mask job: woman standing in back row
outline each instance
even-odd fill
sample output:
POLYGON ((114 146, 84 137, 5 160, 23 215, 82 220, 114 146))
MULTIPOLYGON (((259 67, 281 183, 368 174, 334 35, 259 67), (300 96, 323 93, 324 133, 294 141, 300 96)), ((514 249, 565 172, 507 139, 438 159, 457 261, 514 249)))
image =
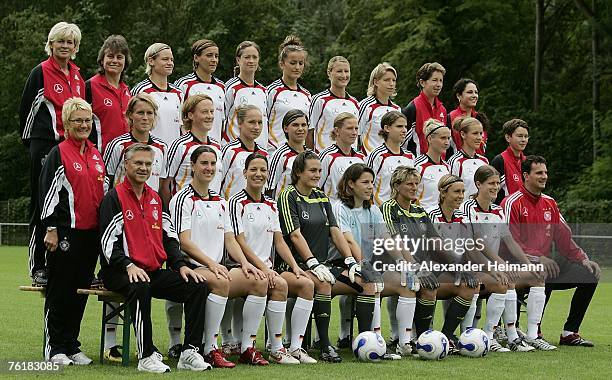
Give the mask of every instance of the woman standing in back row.
POLYGON ((289 110, 298 109, 308 114, 311 103, 311 93, 297 82, 303 74, 307 62, 308 54, 301 41, 297 36, 289 35, 285 39, 279 46, 279 55, 278 60, 279 66, 282 72, 282 77, 271 84, 267 87, 267 110, 269 139, 268 152, 271 154, 287 140, 283 132, 282 121, 284 116, 289 110))

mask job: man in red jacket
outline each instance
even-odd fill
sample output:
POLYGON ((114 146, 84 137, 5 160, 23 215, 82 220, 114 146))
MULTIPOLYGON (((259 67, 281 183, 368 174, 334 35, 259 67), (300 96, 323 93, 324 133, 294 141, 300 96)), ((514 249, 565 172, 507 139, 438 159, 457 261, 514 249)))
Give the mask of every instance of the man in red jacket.
POLYGON ((162 355, 157 352, 153 344, 151 318, 151 297, 166 299, 184 304, 186 322, 185 339, 177 368, 200 371, 212 368, 198 352, 204 331, 205 303, 209 292, 204 277, 189 268, 181 253, 176 232, 158 194, 145 183, 150 176, 154 153, 150 146, 138 143, 130 146, 125 153, 126 180, 107 193, 100 208, 100 224, 102 251, 100 275, 106 287, 125 296, 133 318, 139 359, 138 370, 158 373, 169 372, 170 368, 162 362, 162 355), (166 260, 168 269, 161 269, 166 260))
POLYGON ((503 200, 501 205, 507 217, 512 235, 532 262, 543 264, 546 280, 545 294, 547 303, 553 290, 576 289, 572 298, 569 314, 560 338, 560 345, 583 346, 592 347, 593 343, 579 336, 579 328, 596 289, 600 274, 599 265, 588 258, 586 254, 572 239, 572 232, 560 213, 557 203, 554 199, 542 193, 546 186, 547 176, 546 160, 539 156, 527 156, 521 165, 521 169, 524 183, 520 189, 503 200), (552 243, 560 256, 552 257, 552 243))

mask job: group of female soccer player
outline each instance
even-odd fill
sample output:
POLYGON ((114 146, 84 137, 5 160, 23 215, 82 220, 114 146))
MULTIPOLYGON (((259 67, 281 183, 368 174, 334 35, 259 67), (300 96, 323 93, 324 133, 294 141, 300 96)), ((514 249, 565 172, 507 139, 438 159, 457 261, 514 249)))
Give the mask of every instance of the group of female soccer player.
MULTIPOLYGON (((309 56, 298 37, 289 36, 279 45, 278 62, 282 76, 265 88, 256 78, 262 51, 254 41, 244 41, 237 46, 235 75, 225 83, 214 76, 219 62, 219 47, 211 40, 201 39, 192 44, 193 71, 171 84, 174 65, 172 47, 162 43, 151 44, 144 56, 147 78, 129 89, 123 78, 132 58, 126 39, 116 35, 106 38, 98 54, 99 72, 85 83, 73 61, 82 38, 76 25, 63 22, 54 26, 47 41, 49 58, 30 73, 21 104, 22 138, 29 145, 32 162, 32 210, 31 275, 38 284, 47 280, 44 253, 50 226, 42 225, 37 190, 42 161, 51 148, 64 139, 61 110, 66 99, 80 96, 92 105, 93 117, 80 122, 94 125, 90 138, 101 154, 110 185, 123 181, 124 151, 135 142, 150 145, 156 152, 148 184, 169 207, 170 215, 191 268, 205 277, 211 290, 206 302, 205 332, 200 352, 213 367, 235 367, 226 354, 239 354, 241 362, 259 365, 268 364, 254 344, 261 317, 266 314, 269 360, 281 364, 316 363, 301 346, 310 317, 314 313, 321 361, 342 361, 328 335, 332 297, 342 295, 340 347, 347 347, 350 321, 355 313, 359 331, 373 330, 380 334, 380 297, 387 297, 394 350, 386 356, 391 359, 414 352, 414 338, 430 327, 437 298, 447 300, 443 332, 455 343, 457 326, 471 327, 479 294, 488 296, 485 331, 492 337, 503 313, 508 335, 508 350, 495 342, 491 349, 501 351, 555 348, 536 336, 544 302, 529 306, 528 333, 524 340, 516 331, 516 287, 530 287, 534 294, 543 289, 543 280, 535 274, 476 273, 378 272, 371 267, 373 238, 399 235, 437 237, 487 236, 491 242, 473 260, 501 261, 497 251, 501 238, 521 263, 527 259, 507 231, 485 232, 468 226, 485 219, 496 228, 505 224, 504 211, 494 204, 501 186, 509 183, 485 158, 487 119, 476 111, 478 88, 474 81, 462 78, 454 87, 458 106, 449 115, 438 98, 446 71, 439 63, 427 63, 418 70, 416 80, 421 93, 403 110, 395 103, 397 71, 388 63, 380 63, 371 72, 366 97, 360 102, 346 91, 351 75, 349 60, 339 55, 330 59, 327 68, 330 87, 313 96, 299 83, 309 56), (286 322, 287 347, 283 347, 282 323, 286 322)), ((381 257, 388 262, 410 262, 435 256, 439 262, 461 261, 453 252, 440 249, 429 253, 392 250, 381 257)), ((170 357, 179 355, 183 305, 167 301, 170 357)), ((107 359, 120 358, 112 326, 107 326, 107 359)), ((511 145, 514 133, 528 134, 526 124, 504 132, 511 145)), ((514 155, 520 157, 525 146, 514 145, 514 155)), ((536 294, 529 302, 540 302, 536 294)))

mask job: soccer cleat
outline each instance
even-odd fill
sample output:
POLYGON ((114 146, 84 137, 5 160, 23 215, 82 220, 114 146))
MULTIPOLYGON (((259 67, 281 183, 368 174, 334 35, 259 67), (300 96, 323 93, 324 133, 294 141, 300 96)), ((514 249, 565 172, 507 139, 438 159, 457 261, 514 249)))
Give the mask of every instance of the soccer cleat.
POLYGON ((528 344, 539 350, 546 351, 552 351, 557 349, 557 347, 553 345, 552 345, 542 338, 538 338, 532 339, 526 338, 525 341, 528 344))
POLYGON ((388 352, 386 352, 382 357, 383 360, 401 360, 402 356, 396 353, 388 352))
POLYGON ((348 337, 340 338, 338 339, 337 344, 337 348, 339 349, 350 348, 351 346, 351 342, 349 337, 347 336, 348 337))
POLYGON ((140 371, 156 373, 163 373, 170 372, 170 368, 160 360, 158 354, 157 356, 155 352, 148 357, 140 359, 138 363, 137 369, 140 371))
POLYGON ((460 351, 458 347, 457 346, 458 339, 457 337, 453 335, 454 336, 449 337, 449 346, 448 355, 459 355, 460 353, 460 351))
POLYGON ((226 356, 233 355, 240 355, 241 353, 241 345, 240 343, 232 342, 228 343, 224 343, 221 348, 223 352, 226 356))
POLYGON ((564 337, 560 336, 559 344, 562 345, 573 346, 590 347, 594 347, 594 346, 593 342, 585 339, 580 336, 579 333, 574 333, 564 337))
POLYGON ((119 349, 122 347, 117 345, 103 351, 105 352, 104 353, 104 359, 105 359, 110 362, 114 362, 118 363, 122 362, 122 354, 119 349))
POLYGON ((508 339, 507 335, 505 331, 501 326, 496 326, 493 333, 493 337, 498 343, 502 344, 506 344, 508 343, 508 339))
POLYGON ((182 349, 182 345, 181 344, 177 344, 169 348, 168 353, 168 357, 173 359, 177 359, 180 357, 182 349))
POLYGON ((527 336, 526 335, 524 332, 517 327, 516 329, 517 335, 518 335, 520 339, 525 340, 527 336))
POLYGON ((398 344, 396 347, 396 354, 397 354, 403 357, 407 357, 412 355, 412 346, 408 343, 406 344, 402 344, 404 345, 398 344))
POLYGON ((270 363, 264 358, 263 358, 262 354, 253 347, 249 347, 240 355, 239 362, 241 363, 260 366, 265 366, 270 363))
POLYGON ((490 343, 489 350, 492 352, 499 352, 501 353, 510 352, 511 350, 507 348, 502 346, 496 339, 492 338, 491 340, 490 338, 490 343))
POLYGON ((329 345, 331 346, 324 347, 321 349, 320 360, 327 362, 334 363, 339 363, 342 361, 342 357, 337 353, 333 346, 329 345))
POLYGON ((32 285, 35 286, 39 286, 44 287, 47 285, 48 281, 48 272, 46 268, 44 269, 40 269, 36 271, 35 272, 32 277, 32 285))
POLYGON ((205 360, 211 365, 215 368, 233 368, 237 365, 227 359, 223 351, 219 349, 214 350, 210 351, 210 353, 205 356, 205 360))
POLYGON ((69 365, 73 365, 75 364, 73 360, 68 357, 67 355, 60 353, 61 354, 57 354, 50 358, 50 362, 61 365, 65 366, 69 365))
POLYGON ((275 352, 270 352, 269 357, 269 361, 274 363, 281 364, 300 364, 300 360, 299 360, 288 353, 286 349, 284 347, 275 352))
POLYGON ((526 343, 524 340, 519 337, 512 342, 508 342, 508 347, 511 351, 518 352, 530 352, 535 350, 535 348, 526 343))
POLYGON ((200 371, 209 370, 213 367, 204 360, 204 359, 198 352, 198 348, 190 348, 181 352, 177 366, 177 369, 182 370, 200 371))
POLYGON ((318 360, 316 360, 310 356, 309 355, 303 348, 299 348, 289 353, 295 358, 302 364, 316 364, 318 360))

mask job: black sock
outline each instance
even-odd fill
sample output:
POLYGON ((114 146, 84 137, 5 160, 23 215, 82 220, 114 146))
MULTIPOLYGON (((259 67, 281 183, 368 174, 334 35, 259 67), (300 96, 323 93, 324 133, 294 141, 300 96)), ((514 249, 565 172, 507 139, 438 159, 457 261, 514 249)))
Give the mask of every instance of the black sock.
POLYGON ((356 317, 357 315, 359 333, 372 330, 372 323, 375 304, 376 300, 374 295, 358 295, 356 298, 356 317))
POLYGON ((313 312, 319 336, 321 347, 331 346, 329 339, 328 332, 330 320, 331 310, 331 295, 319 294, 315 294, 314 299, 312 312, 313 312))
POLYGON ((417 298, 417 301, 414 318, 414 322, 417 334, 417 338, 424 332, 430 328, 432 319, 435 311, 435 300, 430 300, 419 298, 417 298))
POLYGON ((456 330, 463 320, 466 314, 469 309, 471 304, 471 300, 464 299, 458 296, 456 296, 450 301, 448 309, 447 308, 444 324, 442 329, 442 333, 446 335, 446 338, 453 339, 456 330))

